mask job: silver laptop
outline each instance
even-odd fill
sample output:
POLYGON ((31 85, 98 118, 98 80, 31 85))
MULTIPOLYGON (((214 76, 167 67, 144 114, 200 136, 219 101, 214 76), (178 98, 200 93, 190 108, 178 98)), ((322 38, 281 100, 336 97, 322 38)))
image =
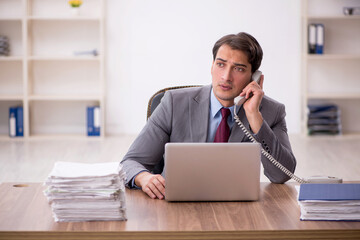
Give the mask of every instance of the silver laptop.
POLYGON ((248 143, 167 143, 165 146, 165 199, 168 201, 253 201, 258 200, 260 188, 260 161, 261 155, 260 148, 260 144, 248 143))

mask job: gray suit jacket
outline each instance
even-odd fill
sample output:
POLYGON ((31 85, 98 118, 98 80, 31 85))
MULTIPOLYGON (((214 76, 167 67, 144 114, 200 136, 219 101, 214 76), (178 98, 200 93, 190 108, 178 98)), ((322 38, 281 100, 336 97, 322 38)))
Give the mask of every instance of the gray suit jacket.
MULTIPOLYGON (((160 103, 151 116, 145 126, 129 149, 122 162, 127 178, 127 187, 131 181, 139 172, 146 170, 151 172, 156 164, 162 159, 164 152, 164 145, 168 142, 206 142, 208 129, 209 109, 211 85, 197 88, 190 88, 167 91, 160 103)), ((291 149, 290 143, 288 138, 285 117, 285 109, 284 105, 277 102, 268 97, 264 96, 260 108, 264 121, 260 131, 253 136, 262 146, 267 151, 284 166, 291 171, 295 172, 296 161, 291 149)), ((264 173, 273 183, 282 183, 290 179, 269 161, 266 157, 262 156, 261 160, 264 168, 264 173)), ((229 142, 246 142, 250 141, 239 127, 235 124, 231 130, 229 142)), ((245 126, 249 129, 249 125, 242 107, 238 114, 245 126)))

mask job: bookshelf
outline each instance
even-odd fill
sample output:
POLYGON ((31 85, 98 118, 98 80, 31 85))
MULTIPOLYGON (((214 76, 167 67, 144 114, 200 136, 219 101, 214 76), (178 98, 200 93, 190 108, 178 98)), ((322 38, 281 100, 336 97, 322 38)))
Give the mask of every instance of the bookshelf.
POLYGON ((341 115, 342 134, 352 136, 360 136, 360 124, 357 122, 360 117, 360 78, 360 15, 349 15, 345 16, 343 13, 343 7, 360 7, 359 2, 352 0, 308 0, 303 2, 302 11, 302 27, 303 31, 302 58, 302 125, 302 130, 303 134, 307 135, 307 105, 310 103, 331 103, 335 104, 339 107, 341 115), (325 28, 324 49, 324 54, 308 54, 308 24, 315 23, 323 24, 325 28))
POLYGON ((67 1, 59 0, 0 0, 0 35, 8 36, 10 47, 10 56, 0 56, 0 139, 13 139, 8 136, 9 107, 16 106, 22 106, 24 111, 24 139, 63 138, 87 138, 86 113, 86 106, 100 105, 100 122, 101 134, 100 138, 104 137, 105 128, 104 123, 105 110, 104 97, 105 86, 104 69, 104 13, 106 0, 85 0, 79 9, 79 14, 74 15, 67 1), (89 54, 75 55, 74 52, 92 51, 96 49, 96 54, 89 54))

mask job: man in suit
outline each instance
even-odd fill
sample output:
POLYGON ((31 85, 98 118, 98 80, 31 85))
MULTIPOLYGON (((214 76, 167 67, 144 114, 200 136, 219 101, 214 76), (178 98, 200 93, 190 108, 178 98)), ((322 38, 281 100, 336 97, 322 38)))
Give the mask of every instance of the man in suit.
MULTIPOLYGON (((164 152, 164 145, 168 142, 212 142, 217 139, 217 130, 223 115, 230 114, 225 121, 230 135, 226 141, 233 142, 246 142, 250 141, 235 123, 233 118, 234 98, 238 96, 244 96, 247 100, 238 111, 238 116, 262 147, 291 172, 295 171, 296 161, 293 155, 287 133, 285 118, 285 106, 264 95, 262 88, 265 76, 261 76, 259 84, 251 80, 252 74, 260 67, 263 54, 261 47, 255 38, 246 33, 242 32, 225 36, 216 42, 213 48, 213 63, 211 68, 212 84, 204 87, 180 89, 166 92, 159 105, 153 113, 145 126, 130 148, 122 161, 123 166, 127 176, 127 186, 131 188, 140 188, 152 198, 164 199, 165 190, 165 180, 162 175, 153 173, 154 166, 161 162, 164 152)), ((283 183, 290 178, 263 156, 261 160, 264 168, 264 173, 273 183, 283 183)))

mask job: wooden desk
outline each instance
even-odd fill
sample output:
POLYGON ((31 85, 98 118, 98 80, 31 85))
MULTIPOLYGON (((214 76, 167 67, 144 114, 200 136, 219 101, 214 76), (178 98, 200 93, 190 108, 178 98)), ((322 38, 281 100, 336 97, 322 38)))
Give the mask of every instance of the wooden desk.
POLYGON ((267 183, 261 183, 261 200, 256 202, 179 202, 171 203, 161 200, 152 200, 139 190, 127 190, 126 193, 128 221, 110 222, 92 222, 58 223, 54 222, 50 206, 42 192, 44 188, 40 183, 29 184, 25 187, 13 187, 14 183, 5 183, 0 185, 0 239, 128 239, 360 239, 360 222, 299 221, 300 212, 296 197, 296 191, 293 184, 278 185, 267 183))

